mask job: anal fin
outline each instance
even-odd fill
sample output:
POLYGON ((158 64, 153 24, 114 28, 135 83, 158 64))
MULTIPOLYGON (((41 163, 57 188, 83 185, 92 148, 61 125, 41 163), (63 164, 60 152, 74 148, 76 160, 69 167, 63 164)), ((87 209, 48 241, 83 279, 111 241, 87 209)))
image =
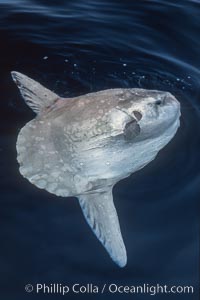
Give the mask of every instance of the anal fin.
POLYGON ((116 210, 113 202, 112 189, 110 188, 102 192, 96 192, 89 194, 80 196, 79 201, 84 215, 89 225, 93 231, 96 236, 105 248, 115 263, 121 267, 125 266, 127 262, 127 258, 126 251, 122 237, 118 218, 116 210))

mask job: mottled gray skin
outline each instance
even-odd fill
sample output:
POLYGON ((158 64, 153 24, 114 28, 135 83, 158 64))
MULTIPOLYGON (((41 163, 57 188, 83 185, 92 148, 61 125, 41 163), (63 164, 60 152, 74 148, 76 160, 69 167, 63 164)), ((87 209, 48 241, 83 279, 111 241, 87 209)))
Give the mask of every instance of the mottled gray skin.
POLYGON ((19 134, 17 142, 18 161, 20 165, 20 173, 39 188, 45 189, 49 192, 63 197, 74 196, 78 197, 85 216, 90 226, 116 263, 121 267, 126 264, 126 252, 121 235, 117 216, 112 199, 112 187, 120 180, 143 167, 155 158, 157 154, 174 136, 179 126, 180 108, 179 102, 170 93, 152 90, 136 89, 111 89, 64 100, 20 73, 13 72, 13 77, 27 103, 39 115, 23 127, 19 134))
POLYGON ((18 152, 22 154, 21 147, 31 148, 29 156, 20 155, 17 160, 22 164, 20 170, 23 175, 32 174, 28 179, 40 188, 44 188, 50 192, 60 196, 77 196, 95 189, 102 189, 108 185, 113 185, 121 179, 128 176, 145 165, 155 157, 157 153, 171 138, 178 126, 179 106, 174 97, 167 93, 134 89, 113 89, 89 94, 71 99, 66 99, 44 112, 26 125, 19 135, 17 144, 18 152), (135 118, 133 111, 140 111, 143 117, 138 123, 140 127, 140 134, 131 140, 126 140, 124 133, 125 125, 135 118), (161 99, 162 104, 156 104, 157 99, 161 99), (34 170, 33 161, 29 160, 30 154, 34 162, 34 170), (29 137, 29 142, 25 137, 29 137))

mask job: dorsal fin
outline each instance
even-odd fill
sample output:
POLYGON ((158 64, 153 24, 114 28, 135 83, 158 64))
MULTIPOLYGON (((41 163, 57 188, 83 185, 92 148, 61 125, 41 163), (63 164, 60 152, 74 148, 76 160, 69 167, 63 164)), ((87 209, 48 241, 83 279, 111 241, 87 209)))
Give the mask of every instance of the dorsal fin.
POLYGON ((118 218, 116 210, 113 202, 112 189, 110 186, 105 191, 101 192, 93 192, 95 193, 81 195, 79 198, 79 202, 81 206, 84 215, 88 223, 95 234, 99 240, 103 245, 108 252, 111 257, 120 267, 124 267, 126 265, 127 259, 126 251, 122 237, 118 218))
POLYGON ((52 105, 59 97, 59 96, 54 93, 46 88, 44 87, 36 81, 35 81, 27 76, 22 74, 18 72, 13 71, 11 74, 14 81, 18 87, 22 96, 24 99, 27 105, 37 114, 38 114, 46 108, 52 105))

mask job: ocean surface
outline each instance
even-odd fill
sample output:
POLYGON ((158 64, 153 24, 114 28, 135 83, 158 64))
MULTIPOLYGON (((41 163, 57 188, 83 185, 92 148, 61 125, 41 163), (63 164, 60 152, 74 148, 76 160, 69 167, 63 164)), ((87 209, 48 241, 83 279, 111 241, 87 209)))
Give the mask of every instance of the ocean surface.
POLYGON ((25 284, 32 284, 34 288, 37 283, 72 285, 76 283, 83 285, 91 283, 100 287, 114 283, 121 286, 144 285, 193 285, 194 294, 156 294, 155 299, 199 299, 199 233, 200 165, 200 1, 178 0, 121 1, 81 0, 74 1, 60 0, 0 0, 0 114, 0 164, 1 168, 0 193, 0 296, 1 300, 54 299, 126 299, 153 299, 150 294, 109 293, 100 294, 82 293, 76 294, 71 292, 64 296, 54 293, 46 295, 35 291, 29 293, 25 291, 25 284), (10 76, 12 69, 28 75, 62 96, 71 97, 108 88, 140 88, 170 91, 181 103, 181 125, 175 137, 159 154, 155 160, 143 169, 117 184, 114 189, 114 197, 128 256, 128 264, 123 270, 113 263, 86 223, 76 198, 65 198, 57 197, 35 187, 20 175, 16 158, 16 138, 21 127, 34 117, 34 113, 26 106, 10 76))

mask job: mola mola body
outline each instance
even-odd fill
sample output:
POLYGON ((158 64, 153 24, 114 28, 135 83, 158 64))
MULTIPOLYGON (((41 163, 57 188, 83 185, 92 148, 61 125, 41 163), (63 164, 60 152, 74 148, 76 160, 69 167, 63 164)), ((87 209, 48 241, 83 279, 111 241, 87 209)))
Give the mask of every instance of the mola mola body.
POLYGON ((36 117, 25 125, 19 133, 17 141, 17 157, 20 167, 20 173, 32 183, 38 187, 56 195, 64 197, 74 196, 78 198, 85 217, 92 230, 108 252, 113 260, 121 267, 125 266, 127 261, 126 251, 122 237, 118 218, 113 201, 112 188, 117 182, 142 168, 154 159, 159 151, 173 138, 180 124, 180 105, 174 96, 167 92, 134 88, 126 89, 110 89, 77 97, 64 99, 44 87, 37 82, 24 75, 17 72, 12 72, 12 76, 27 104, 36 113, 36 117))

